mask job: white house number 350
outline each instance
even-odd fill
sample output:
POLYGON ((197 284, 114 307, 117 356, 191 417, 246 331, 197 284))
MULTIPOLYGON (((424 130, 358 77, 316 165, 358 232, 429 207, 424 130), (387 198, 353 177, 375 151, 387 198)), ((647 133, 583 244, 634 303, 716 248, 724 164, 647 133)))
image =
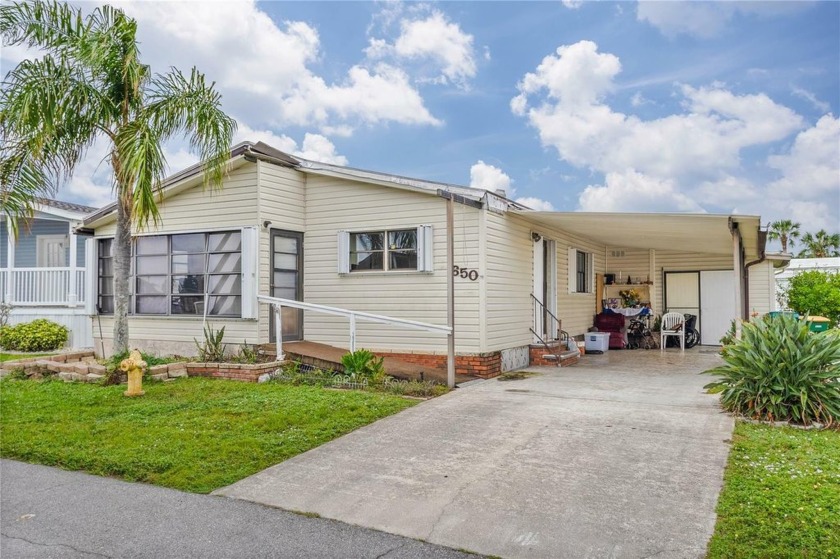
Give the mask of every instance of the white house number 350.
POLYGON ((463 279, 468 279, 472 281, 476 281, 479 276, 478 270, 472 269, 462 268, 456 265, 457 266, 453 266, 453 276, 462 278, 463 279))

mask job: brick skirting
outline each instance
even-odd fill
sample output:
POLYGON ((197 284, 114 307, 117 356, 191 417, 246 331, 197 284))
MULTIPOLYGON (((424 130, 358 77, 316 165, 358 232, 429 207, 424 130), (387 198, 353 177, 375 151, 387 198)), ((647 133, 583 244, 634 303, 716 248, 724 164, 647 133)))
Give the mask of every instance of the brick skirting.
POLYGON ((281 366, 282 362, 275 362, 252 364, 212 363, 202 363, 198 362, 190 363, 186 363, 186 368, 188 376, 198 376, 216 378, 220 378, 250 382, 257 382, 261 375, 272 372, 281 366))
MULTIPOLYGON (((548 344, 548 350, 543 344, 537 344, 529 346, 529 362, 531 366, 558 366, 558 361, 555 355, 560 355, 565 351, 560 342, 552 342, 548 344), (546 357, 551 354, 550 358, 546 357)), ((559 366, 564 367, 572 365, 578 362, 580 358, 580 354, 574 354, 560 359, 559 366)))
MULTIPOLYGON (((470 375, 485 378, 491 378, 501 374, 501 352, 488 352, 490 353, 458 355, 455 356, 455 364, 456 374, 470 375)), ((376 352, 376 356, 391 357, 406 362, 423 366, 445 370, 447 366, 447 356, 438 354, 400 353, 394 352, 376 352)))

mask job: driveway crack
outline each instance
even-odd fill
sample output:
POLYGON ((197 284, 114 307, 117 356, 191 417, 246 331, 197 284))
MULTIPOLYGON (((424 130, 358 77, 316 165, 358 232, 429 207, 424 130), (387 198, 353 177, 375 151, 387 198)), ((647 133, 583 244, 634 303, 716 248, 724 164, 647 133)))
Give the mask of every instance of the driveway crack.
POLYGON ((96 557, 100 557, 108 559, 113 559, 113 557, 108 555, 80 549, 68 544, 56 543, 46 543, 38 542, 22 537, 5 534, 0 533, 0 536, 13 540, 19 540, 34 545, 44 547, 53 547, 66 548, 87 556, 96 557))
POLYGON ((406 542, 403 542, 403 543, 385 551, 385 552, 375 557, 377 558, 374 559, 383 559, 387 556, 391 554, 393 552, 400 549, 406 545, 406 542))

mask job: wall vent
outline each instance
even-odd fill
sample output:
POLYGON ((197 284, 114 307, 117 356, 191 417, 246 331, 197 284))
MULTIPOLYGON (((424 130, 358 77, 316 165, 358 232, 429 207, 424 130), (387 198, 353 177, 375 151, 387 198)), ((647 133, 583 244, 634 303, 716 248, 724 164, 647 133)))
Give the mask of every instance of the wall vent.
POLYGON ((612 250, 610 256, 613 258, 621 258, 625 257, 625 251, 623 250, 612 250))

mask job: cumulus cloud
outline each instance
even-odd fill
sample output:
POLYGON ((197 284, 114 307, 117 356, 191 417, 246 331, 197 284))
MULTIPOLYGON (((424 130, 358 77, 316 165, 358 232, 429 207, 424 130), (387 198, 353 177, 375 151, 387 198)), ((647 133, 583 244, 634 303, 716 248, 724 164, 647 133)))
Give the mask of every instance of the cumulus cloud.
POLYGON ((607 173, 604 185, 591 185, 586 187, 580 196, 580 207, 581 211, 602 212, 666 212, 670 211, 689 212, 705 212, 703 208, 689 197, 679 192, 673 181, 648 176, 633 170, 623 172, 607 173))
POLYGON ((527 73, 518 84, 519 94, 511 100, 511 110, 526 119, 537 131, 543 145, 555 149, 561 159, 575 166, 605 175, 604 184, 588 186, 579 196, 580 207, 589 210, 602 209, 648 211, 697 211, 703 209, 689 194, 713 207, 725 207, 757 200, 756 187, 742 177, 741 154, 743 150, 780 141, 803 128, 804 120, 792 110, 775 102, 763 93, 737 94, 719 82, 703 86, 678 85, 675 93, 681 101, 682 112, 648 120, 613 110, 607 103, 621 69, 620 60, 612 54, 599 52, 596 44, 589 40, 563 46, 542 60, 534 72, 527 73))
POLYGON ((515 191, 511 187, 511 178, 500 169, 481 160, 470 167, 470 187, 484 189, 489 191, 504 190, 511 197, 515 191))
POLYGON ((575 10, 580 8, 583 4, 583 0, 562 0, 563 4, 566 8, 575 10))
MULTIPOLYGON (((459 87, 466 88, 470 79, 477 75, 476 54, 473 45, 473 36, 463 31, 458 24, 450 21, 444 13, 435 10, 423 17, 416 13, 400 20, 400 35, 391 43, 381 38, 371 38, 366 53, 370 59, 392 58, 400 62, 417 62, 422 65, 418 68, 421 81, 428 81, 454 84, 459 87)), ((485 49, 484 56, 489 59, 489 51, 485 49)))
POLYGON ((767 161, 768 166, 779 171, 781 177, 770 184, 768 191, 780 207, 789 206, 800 222, 812 224, 816 228, 815 219, 820 223, 819 227, 826 227, 832 230, 837 230, 840 219, 840 119, 830 114, 824 116, 812 127, 797 135, 788 153, 770 156, 767 161))
POLYGON ((240 124, 234 143, 245 141, 262 142, 287 153, 314 161, 339 165, 348 165, 348 158, 337 153, 335 145, 326 137, 320 134, 306 133, 301 146, 292 138, 286 135, 279 135, 269 130, 256 130, 244 124, 240 124))
POLYGON ((541 211, 556 211, 552 203, 548 201, 539 198, 533 197, 520 197, 515 200, 516 202, 524 205, 534 210, 541 211))
POLYGON ((713 37, 721 33, 736 14, 753 15, 769 17, 778 16, 802 9, 807 9, 803 2, 684 2, 639 1, 637 8, 637 20, 648 22, 669 38, 682 34, 705 38, 713 37))
POLYGON ((215 81, 223 94, 226 109, 251 122, 266 122, 270 125, 297 125, 331 132, 337 130, 348 134, 355 126, 391 122, 413 125, 440 125, 441 121, 432 115, 406 73, 397 67, 383 63, 367 65, 362 62, 350 67, 344 76, 330 83, 311 69, 321 56, 319 31, 306 22, 296 21, 275 22, 252 1, 204 3, 199 10, 194 3, 152 3, 130 0, 118 4, 140 23, 138 33, 145 57, 158 71, 170 66, 188 68, 195 65, 215 81))

